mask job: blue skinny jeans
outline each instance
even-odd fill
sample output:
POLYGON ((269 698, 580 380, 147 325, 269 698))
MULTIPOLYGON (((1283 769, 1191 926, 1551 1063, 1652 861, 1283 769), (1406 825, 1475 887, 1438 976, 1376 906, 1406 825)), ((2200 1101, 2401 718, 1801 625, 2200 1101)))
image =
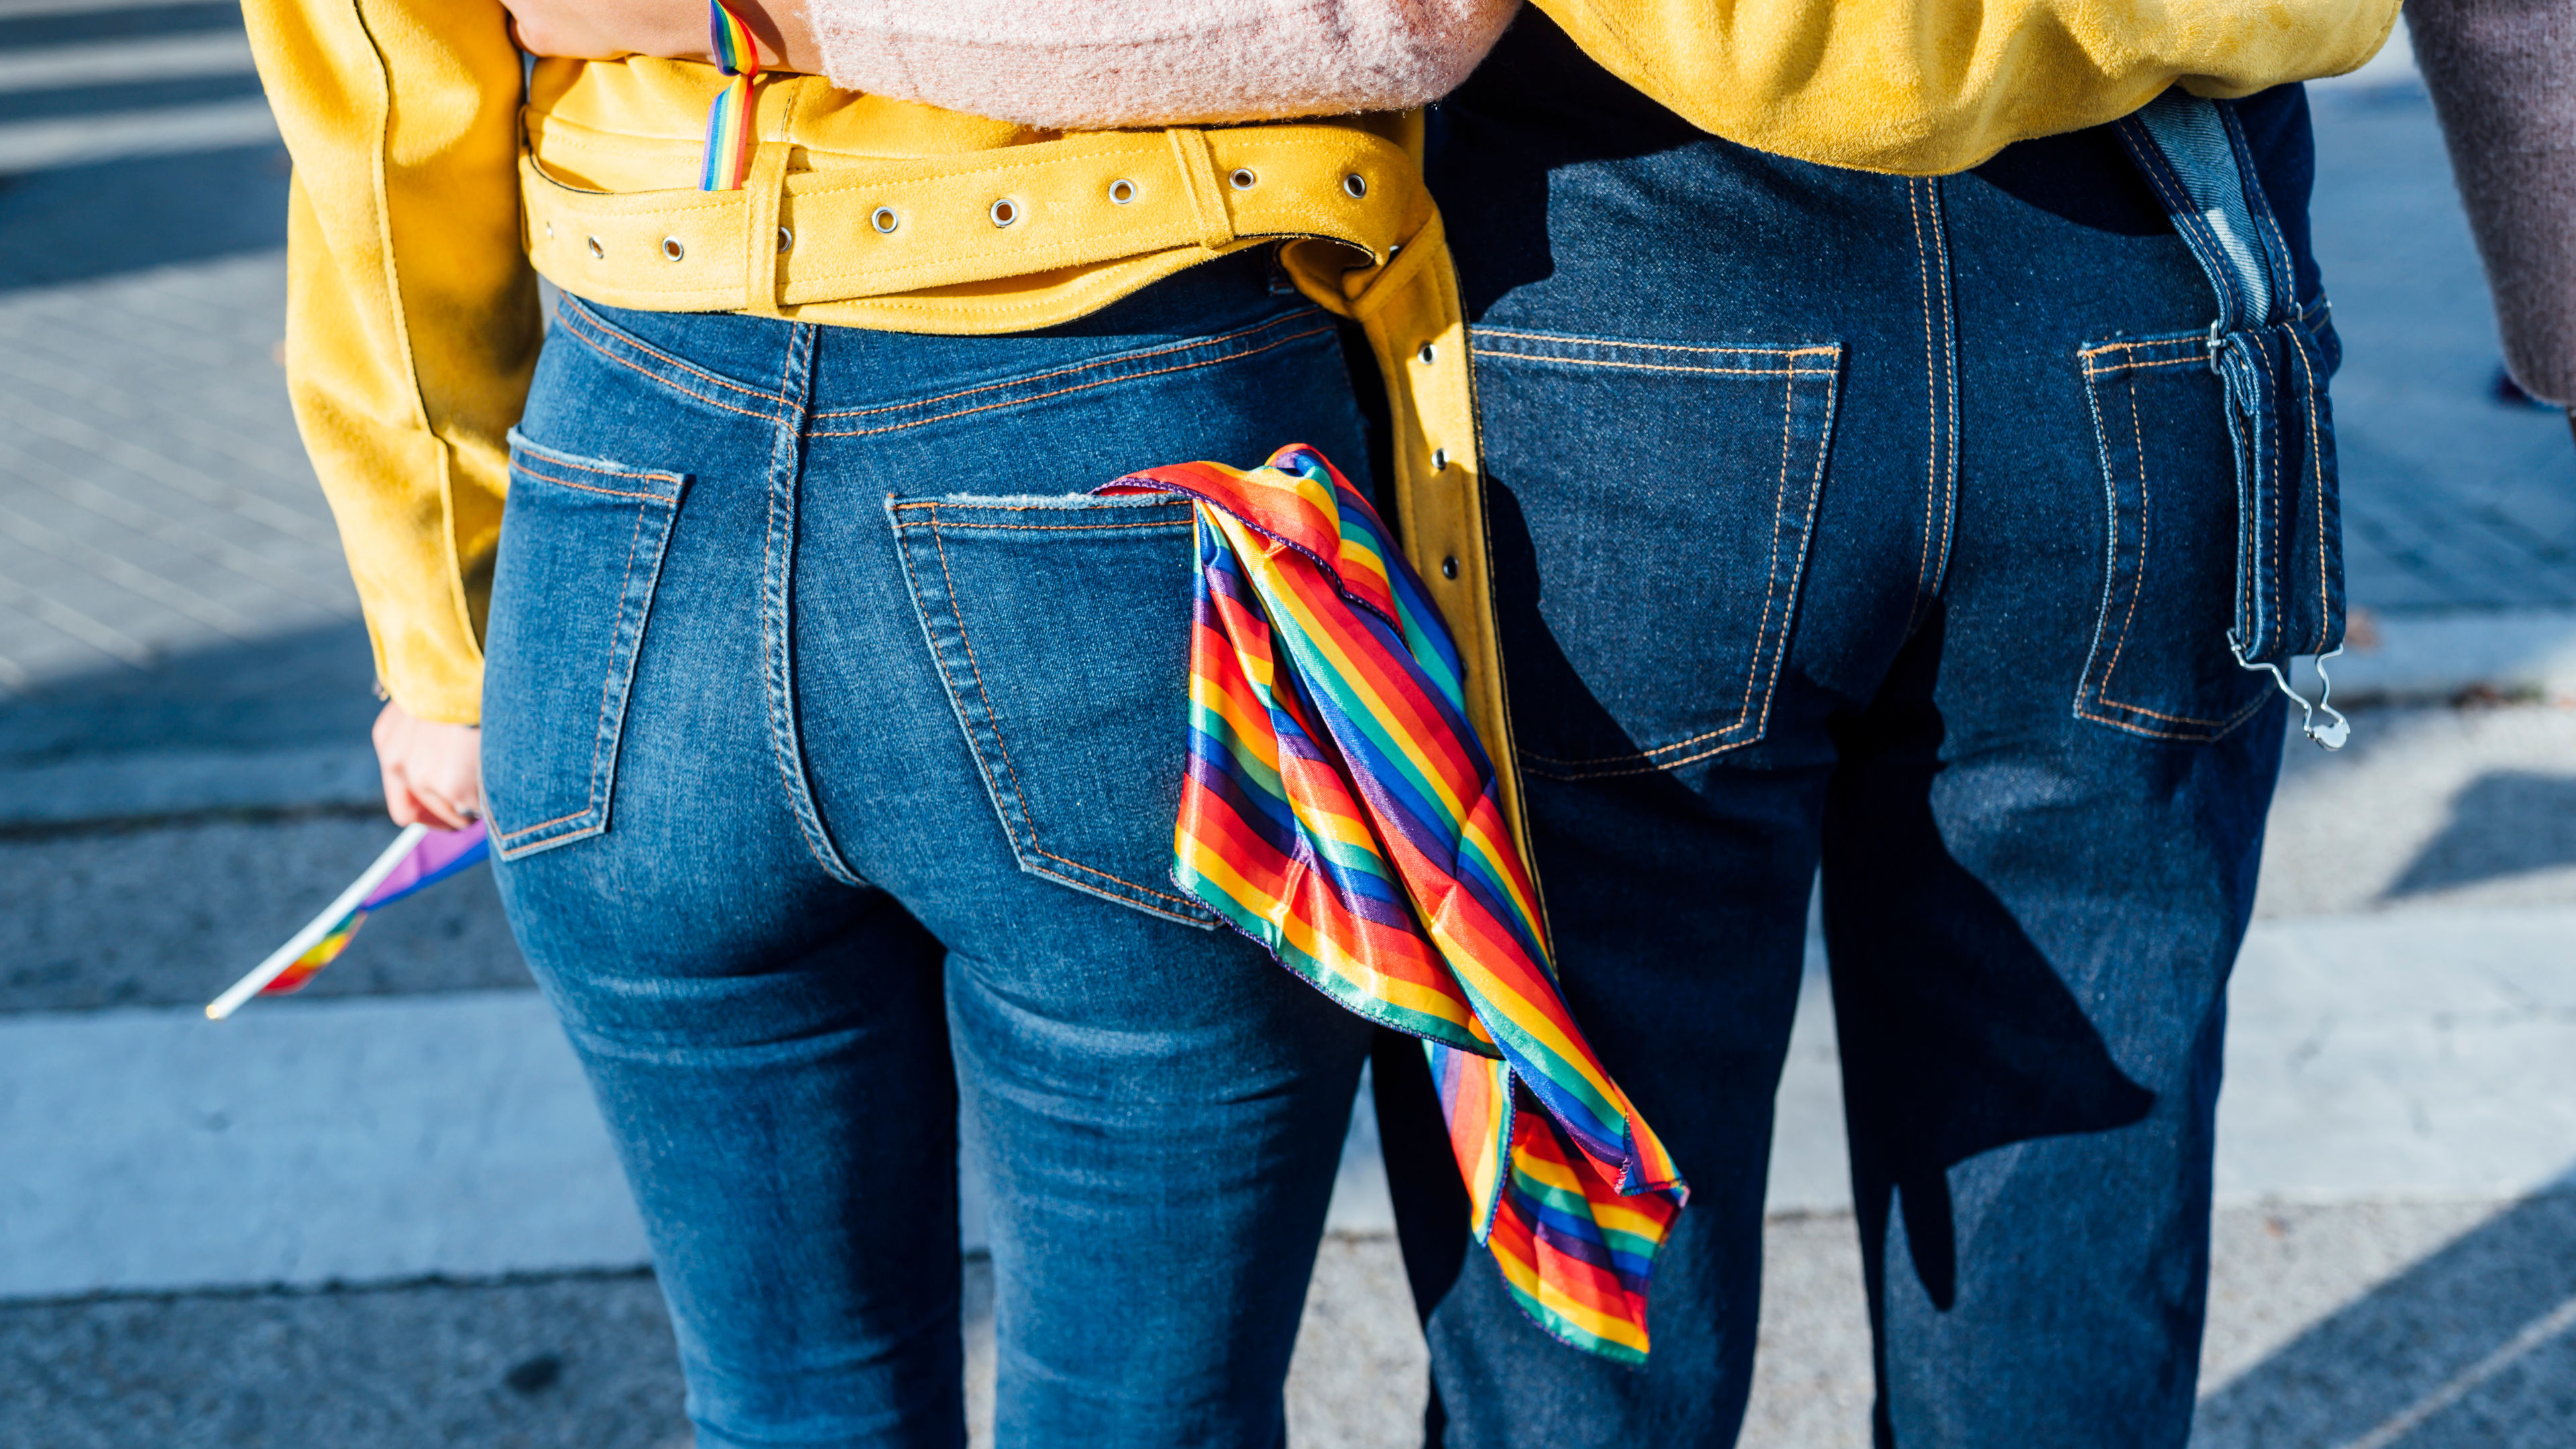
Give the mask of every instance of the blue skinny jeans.
POLYGON ((516 935, 586 1068, 647 1225, 703 1449, 962 1443, 957 1130, 991 1189, 1001 1443, 1025 1446, 1278 1445, 1284 1380, 1368 1031, 1171 887, 1169 854, 1186 727, 1192 517, 1184 504, 1082 496, 1130 469, 1207 457, 1245 466, 1300 438, 1364 473, 1361 427, 1333 323, 1248 256, 1198 268, 1071 326, 1005 338, 914 337, 722 315, 640 314, 564 299, 520 426, 491 602, 484 765, 502 889, 516 935))

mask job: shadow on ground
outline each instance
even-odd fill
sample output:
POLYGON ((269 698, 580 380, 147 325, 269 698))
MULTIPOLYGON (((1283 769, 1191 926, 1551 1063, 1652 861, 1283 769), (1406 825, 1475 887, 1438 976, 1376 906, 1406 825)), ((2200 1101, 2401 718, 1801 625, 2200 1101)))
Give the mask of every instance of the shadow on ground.
POLYGON ((2576 1439, 2576 1174, 2553 1189, 2507 1210, 2311 1328, 2201 1403, 2192 1442, 2207 1449, 2268 1449, 2274 1445, 2321 1449, 2563 1449, 2576 1439))
POLYGON ((2478 776, 2453 798, 2450 818, 2383 893, 2385 899, 2396 899, 2576 863, 2576 777, 2523 771, 2497 771, 2478 776))
POLYGON ((274 144, 119 158, 109 163, 38 170, 0 176, 0 291, 52 286, 157 267, 277 248, 285 244, 289 163, 284 146, 274 144))
POLYGON ((77 757, 161 750, 263 750, 305 745, 364 745, 379 705, 373 694, 373 659, 363 624, 347 621, 168 657, 148 667, 113 666, 44 682, 23 695, 0 696, 0 768, 46 764, 77 757))

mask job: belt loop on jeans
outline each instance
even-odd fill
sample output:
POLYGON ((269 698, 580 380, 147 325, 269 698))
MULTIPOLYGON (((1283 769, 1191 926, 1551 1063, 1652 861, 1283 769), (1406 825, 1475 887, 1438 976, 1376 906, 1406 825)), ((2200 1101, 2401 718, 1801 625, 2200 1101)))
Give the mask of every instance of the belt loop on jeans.
POLYGON ((745 296, 744 310, 763 315, 778 315, 785 255, 791 250, 792 240, 780 223, 781 202, 793 145, 787 140, 800 90, 793 87, 778 88, 780 114, 760 132, 743 191, 747 203, 746 232, 742 245, 745 296))

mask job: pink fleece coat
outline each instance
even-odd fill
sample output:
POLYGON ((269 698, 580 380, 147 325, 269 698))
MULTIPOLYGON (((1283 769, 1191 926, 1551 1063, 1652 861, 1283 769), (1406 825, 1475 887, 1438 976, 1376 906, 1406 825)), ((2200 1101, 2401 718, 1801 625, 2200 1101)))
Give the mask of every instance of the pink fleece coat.
POLYGON ((807 0, 830 78, 841 86, 1059 130, 1227 122, 1406 108, 1435 100, 1461 82, 1492 46, 1518 8, 1519 0, 807 0))

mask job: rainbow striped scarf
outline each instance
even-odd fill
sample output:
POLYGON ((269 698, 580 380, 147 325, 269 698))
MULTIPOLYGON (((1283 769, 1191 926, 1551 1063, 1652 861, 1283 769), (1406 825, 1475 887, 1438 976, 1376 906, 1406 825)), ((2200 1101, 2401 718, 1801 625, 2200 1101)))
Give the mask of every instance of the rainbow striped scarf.
POLYGON ((738 190, 745 184, 752 152, 755 88, 760 71, 757 44, 743 21, 718 0, 710 0, 710 56, 722 74, 733 78, 709 106, 699 189, 706 191, 738 190))
POLYGON ((1653 1258, 1687 1193, 1673 1162, 1586 1044, 1557 988, 1530 868, 1505 825, 1492 765, 1465 714, 1460 659, 1427 594, 1372 507, 1315 449, 1291 445, 1249 474, 1206 462, 1147 470, 1096 490, 1114 494, 1183 494, 1196 502, 1198 571, 1191 659, 1191 747, 1175 833, 1175 881, 1347 1009, 1423 1039, 1474 1211, 1473 1234, 1492 1250, 1516 1299, 1540 1326, 1570 1344, 1630 1364, 1647 1355, 1646 1292, 1653 1258))

